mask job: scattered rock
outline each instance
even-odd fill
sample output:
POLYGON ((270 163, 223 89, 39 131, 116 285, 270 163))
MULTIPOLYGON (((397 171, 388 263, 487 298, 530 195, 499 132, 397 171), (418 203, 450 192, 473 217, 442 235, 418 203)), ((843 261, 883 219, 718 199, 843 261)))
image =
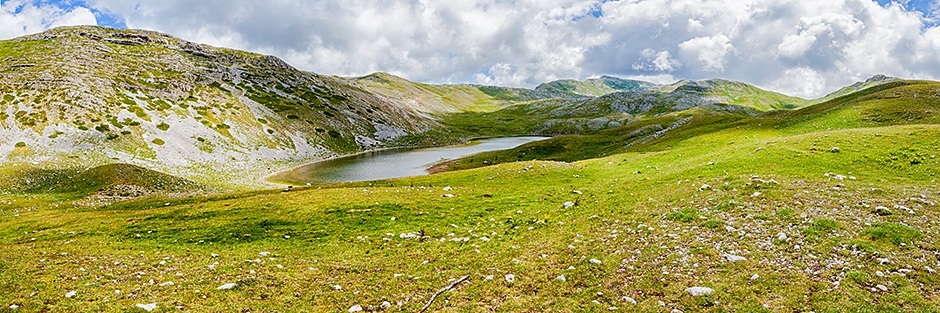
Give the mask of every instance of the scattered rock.
POLYGON ((445 191, 449 191, 453 189, 449 186, 447 186, 442 189, 445 191))
POLYGON ((380 305, 380 307, 382 310, 386 310, 390 308, 391 307, 391 303, 387 301, 383 301, 380 305))
POLYGON ((877 261, 881 264, 889 264, 891 263, 889 259, 885 258, 876 258, 877 261))
POLYGON ((158 285, 164 287, 167 286, 172 286, 176 284, 172 281, 168 281, 160 284, 158 285))
POLYGON ((726 260, 730 262, 745 261, 746 259, 745 257, 729 254, 725 254, 725 256, 726 260))
POLYGON ((709 295, 715 292, 714 291, 714 290, 710 288, 706 287, 691 287, 684 290, 693 296, 696 296, 709 295))
POLYGON ((217 290, 228 290, 237 287, 237 284, 235 283, 227 283, 217 287, 217 290))
POLYGON ((636 303, 638 302, 634 299, 628 296, 625 296, 621 298, 622 301, 630 303, 634 305, 638 304, 636 303))
POLYGON ((707 184, 703 184, 699 189, 699 191, 710 190, 712 187, 711 186, 707 184))
POLYGON ((564 206, 564 208, 570 208, 576 205, 574 204, 576 203, 569 201, 568 201, 563 204, 564 206))
POLYGON ((836 147, 834 147, 830 149, 830 152, 833 153, 838 153, 840 152, 840 148, 836 147))
POLYGON ((506 274, 505 277, 506 282, 510 283, 514 283, 515 279, 515 276, 512 274, 506 274))
POLYGON ((753 274, 749 280, 750 281, 752 282, 760 278, 760 277, 757 273, 753 274))
POLYGON ((75 291, 70 291, 65 294, 66 299, 67 298, 71 298, 73 297, 78 293, 75 291))
POLYGON ((11 304, 9 307, 9 308, 14 310, 19 308, 20 307, 16 304, 11 304))
POLYGON ((484 277, 484 280, 487 281, 492 281, 494 279, 494 275, 488 275, 484 277))
POLYGON ((359 312, 363 311, 363 308, 359 305, 354 305, 348 309, 348 312, 350 313, 359 312))
POLYGON ((456 196, 453 194, 449 194, 449 193, 447 194, 443 194, 442 197, 448 198, 452 198, 456 196))
POLYGON ((212 258, 216 258, 220 256, 219 255, 214 253, 212 253, 211 256, 212 258))
POLYGON ((876 206, 874 210, 872 211, 876 214, 882 216, 888 216, 893 214, 893 212, 889 209, 887 207, 881 206, 876 206))
POLYGON ((782 232, 778 232, 777 237, 778 240, 786 240, 788 238, 786 234, 782 232))
POLYGON ((259 256, 262 257, 266 257, 270 255, 271 253, 266 251, 264 252, 259 253, 259 256))
POLYGON ((597 259, 591 259, 590 258, 589 263, 594 264, 600 264, 603 262, 597 259))
POLYGON ((879 284, 875 286, 877 287, 876 288, 881 291, 884 292, 888 291, 888 287, 887 287, 883 285, 879 284))
POLYGON ((140 308, 149 312, 149 311, 153 311, 157 306, 157 304, 156 303, 142 304, 139 303, 135 305, 137 306, 135 307, 140 308))
POLYGON ((566 277, 564 275, 560 275, 556 277, 556 280, 563 282, 566 282, 566 277))

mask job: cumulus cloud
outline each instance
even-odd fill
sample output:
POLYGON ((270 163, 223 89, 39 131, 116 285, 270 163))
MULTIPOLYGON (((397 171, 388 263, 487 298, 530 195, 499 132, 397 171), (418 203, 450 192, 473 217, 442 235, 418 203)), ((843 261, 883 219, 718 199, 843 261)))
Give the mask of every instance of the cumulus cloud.
MULTIPOLYGON (((153 29, 198 42, 277 55, 299 68, 327 74, 354 76, 383 71, 424 82, 470 82, 529 87, 551 80, 609 75, 658 79, 705 79, 715 77, 742 81, 793 95, 814 98, 877 73, 910 78, 940 79, 940 33, 935 20, 937 5, 916 12, 908 2, 881 5, 871 0, 813 1, 789 0, 657 0, 606 1, 600 0, 382 0, 297 0, 247 1, 214 0, 192 1, 86 0, 87 7, 119 16, 129 28, 153 29)), ((93 16, 83 8, 64 10, 20 0, 0 4, 0 39, 33 32, 63 23, 93 23, 93 16)))
POLYGON ((640 54, 641 59, 632 65, 632 69, 639 71, 654 71, 671 72, 681 67, 683 63, 671 57, 671 53, 667 50, 663 50, 658 52, 652 49, 647 48, 642 50, 640 54))
POLYGON ((96 25, 96 18, 89 8, 79 7, 69 10, 48 4, 37 4, 24 0, 8 0, 0 2, 0 38, 9 38, 42 31, 53 27, 77 25, 96 25))
POLYGON ((728 54, 734 51, 734 47, 731 43, 729 38, 723 34, 713 36, 709 36, 697 37, 683 42, 679 44, 680 52, 688 54, 695 55, 697 59, 702 65, 702 70, 714 72, 723 72, 725 63, 726 63, 728 54))

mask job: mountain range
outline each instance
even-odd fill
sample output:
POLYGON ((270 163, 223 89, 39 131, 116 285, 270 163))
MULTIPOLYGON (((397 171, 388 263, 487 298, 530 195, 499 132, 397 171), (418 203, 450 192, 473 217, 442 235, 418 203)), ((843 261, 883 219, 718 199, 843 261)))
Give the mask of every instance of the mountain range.
POLYGON ((753 114, 766 111, 799 108, 894 80, 883 76, 847 87, 818 100, 807 100, 767 91, 745 83, 723 80, 683 81, 666 85, 606 76, 581 81, 563 80, 545 83, 533 89, 463 84, 436 85, 417 83, 385 73, 349 78, 324 75, 299 70, 275 57, 195 43, 157 32, 84 26, 60 28, 0 42, 0 125, 4 134, 0 141, 0 159, 7 163, 37 163, 84 167, 116 162, 134 164, 220 187, 257 186, 264 175, 309 162, 381 148, 451 144, 479 136, 533 134, 579 134, 618 127, 649 117, 696 108, 753 114), (490 129, 480 128, 479 120, 506 120, 490 129))

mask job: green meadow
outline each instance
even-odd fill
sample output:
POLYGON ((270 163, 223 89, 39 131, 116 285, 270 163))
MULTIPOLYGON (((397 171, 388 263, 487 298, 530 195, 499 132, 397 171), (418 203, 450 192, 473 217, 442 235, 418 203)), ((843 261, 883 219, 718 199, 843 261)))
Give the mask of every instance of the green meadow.
MULTIPOLYGON (((47 312, 80 311, 125 312, 144 311, 136 305, 156 303, 155 312, 195 311, 286 312, 420 311, 439 290, 466 276, 470 277, 435 298, 429 312, 583 312, 587 311, 688 312, 935 312, 940 305, 938 186, 940 134, 937 82, 891 82, 803 108, 751 114, 718 110, 696 109, 642 118, 618 128, 562 136, 509 150, 481 154, 446 164, 451 172, 394 180, 228 192, 138 168, 114 166, 91 171, 37 170, 30 166, 7 166, 3 171, 11 179, 0 196, 0 312, 47 312), (154 194, 116 202, 88 203, 87 195, 111 186, 159 185, 168 193, 188 193, 185 197, 154 194), (695 296, 691 287, 707 287, 710 292, 695 296)), ((459 132, 510 136, 532 130, 485 123, 487 117, 526 118, 512 105, 497 112, 453 113, 441 118, 459 132)))

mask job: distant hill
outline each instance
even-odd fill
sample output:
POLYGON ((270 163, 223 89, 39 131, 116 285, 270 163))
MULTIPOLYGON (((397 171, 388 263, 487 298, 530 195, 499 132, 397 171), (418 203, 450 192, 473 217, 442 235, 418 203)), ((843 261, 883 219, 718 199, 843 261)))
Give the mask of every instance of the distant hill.
POLYGON ((656 86, 656 84, 643 81, 625 79, 609 76, 602 76, 598 78, 591 78, 584 81, 570 80, 560 80, 541 84, 535 88, 535 90, 542 91, 561 97, 580 96, 596 97, 616 92, 629 91, 638 91, 647 90, 656 86))

